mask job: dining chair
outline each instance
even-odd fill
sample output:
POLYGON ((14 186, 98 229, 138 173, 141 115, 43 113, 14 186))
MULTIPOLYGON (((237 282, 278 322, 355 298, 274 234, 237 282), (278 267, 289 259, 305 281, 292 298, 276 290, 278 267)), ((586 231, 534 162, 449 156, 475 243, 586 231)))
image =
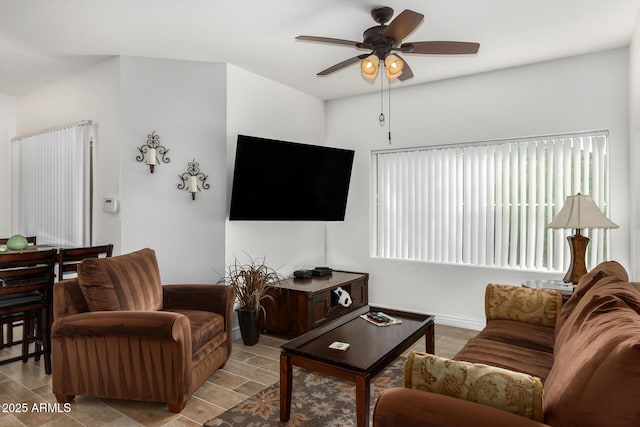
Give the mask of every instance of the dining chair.
POLYGON ((92 258, 111 257, 113 250, 113 244, 76 248, 60 248, 58 254, 58 273, 57 277, 58 281, 65 279, 65 274, 72 274, 77 272, 77 266, 83 259, 92 258))
POLYGON ((22 339, 16 339, 14 336, 14 328, 16 328, 24 325, 23 320, 24 317, 22 313, 16 313, 12 315, 0 316, 0 349, 1 349, 22 343, 22 339), (6 329, 6 336, 5 333, 5 327, 6 329))
MULTIPOLYGON (((14 328, 24 325, 21 314, 17 314, 12 316, 0 316, 0 349, 22 343, 22 340, 15 340, 13 332, 14 328), (4 333, 5 327, 6 325, 6 342, 4 333)), ((37 245, 37 236, 27 236, 27 243, 34 246, 37 245)), ((0 246, 8 243, 9 237, 5 238, 0 238, 0 246)))
POLYGON ((50 337, 52 294, 55 275, 55 265, 57 258, 57 249, 28 252, 12 252, 0 254, 0 317, 11 316, 19 316, 24 323, 22 333, 22 355, 2 360, 0 365, 20 360, 26 363, 29 357, 44 355, 45 363, 45 373, 51 374, 50 337), (29 353, 29 345, 33 341, 42 346, 42 350, 29 353))

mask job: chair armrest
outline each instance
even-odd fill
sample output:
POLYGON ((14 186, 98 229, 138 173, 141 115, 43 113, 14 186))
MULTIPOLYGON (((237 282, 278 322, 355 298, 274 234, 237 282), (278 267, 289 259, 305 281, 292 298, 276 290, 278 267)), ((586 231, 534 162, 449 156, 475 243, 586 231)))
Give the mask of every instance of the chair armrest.
POLYGON ((86 301, 79 285, 79 281, 76 277, 71 279, 61 280, 53 285, 53 316, 54 320, 62 318, 67 316, 90 311, 86 301))
POLYGON ((444 395, 405 388, 393 388, 383 391, 376 401, 373 417, 373 427, 400 427, 409 426, 444 427, 549 427, 545 424, 519 416, 496 408, 444 395))
POLYGON ((187 317, 178 313, 154 311, 97 311, 73 315, 54 321, 52 328, 52 338, 63 337, 127 336, 139 338, 170 340, 177 342, 188 342, 190 349, 191 343, 190 323, 187 317))
POLYGON ((52 390, 56 395, 67 396, 77 395, 154 401, 180 405, 192 394, 193 360, 190 320, 180 313, 145 311, 97 311, 71 315, 55 321, 52 326, 51 354, 52 360, 52 390))
POLYGON ((162 286, 163 294, 163 310, 197 310, 214 312, 223 316, 225 323, 225 329, 227 336, 227 352, 231 355, 232 347, 233 314, 235 299, 235 291, 231 286, 219 284, 181 284, 177 285, 166 285, 162 286))
POLYGON ((404 365, 404 387, 413 389, 441 394, 469 401, 503 410, 520 416, 539 421, 543 421, 542 384, 541 379, 526 374, 483 364, 452 360, 425 353, 418 352, 411 350, 404 365))
POLYGON ((486 288, 485 295, 485 312, 487 320, 498 319, 519 321, 531 324, 554 327, 562 306, 562 296, 561 292, 554 290, 529 288, 507 285, 488 284, 486 288))
POLYGON ((235 300, 235 294, 233 288, 227 285, 211 284, 181 284, 177 285, 166 285, 162 286, 163 296, 163 310, 175 310, 179 309, 192 310, 208 311, 217 313, 225 317, 232 313, 235 300))

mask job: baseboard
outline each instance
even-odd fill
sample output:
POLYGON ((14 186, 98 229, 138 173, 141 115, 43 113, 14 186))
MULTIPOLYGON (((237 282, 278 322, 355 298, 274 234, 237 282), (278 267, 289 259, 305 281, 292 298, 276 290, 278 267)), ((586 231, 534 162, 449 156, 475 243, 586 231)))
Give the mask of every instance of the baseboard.
MULTIPOLYGON (((436 315, 435 323, 439 324, 467 329, 480 331, 485 327, 485 323, 483 320, 482 322, 465 318, 458 317, 454 316, 442 315, 436 315)), ((239 326, 235 326, 232 330, 232 340, 237 340, 241 339, 241 335, 240 331, 239 326)))
POLYGON ((485 321, 480 321, 464 318, 453 316, 437 314, 436 317, 436 324, 440 324, 450 326, 479 331, 485 327, 485 321))
POLYGON ((236 326, 232 328, 232 340, 237 340, 241 339, 241 335, 240 331, 239 326, 236 326))

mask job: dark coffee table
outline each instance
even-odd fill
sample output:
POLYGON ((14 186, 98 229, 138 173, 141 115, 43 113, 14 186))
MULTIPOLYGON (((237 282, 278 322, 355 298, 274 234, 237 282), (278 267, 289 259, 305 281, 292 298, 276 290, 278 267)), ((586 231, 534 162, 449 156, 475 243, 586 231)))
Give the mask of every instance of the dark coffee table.
POLYGON ((434 353, 434 316, 365 306, 326 325, 302 335, 282 345, 282 352, 280 358, 280 419, 284 422, 289 421, 292 395, 292 365, 353 382, 356 386, 356 408, 357 426, 368 427, 369 423, 370 389, 371 380, 413 344, 422 336, 426 337, 426 352, 434 353), (401 324, 386 326, 378 326, 358 317, 370 311, 382 311, 401 320, 401 324), (345 351, 330 349, 329 345, 335 341, 350 343, 350 348, 345 351))

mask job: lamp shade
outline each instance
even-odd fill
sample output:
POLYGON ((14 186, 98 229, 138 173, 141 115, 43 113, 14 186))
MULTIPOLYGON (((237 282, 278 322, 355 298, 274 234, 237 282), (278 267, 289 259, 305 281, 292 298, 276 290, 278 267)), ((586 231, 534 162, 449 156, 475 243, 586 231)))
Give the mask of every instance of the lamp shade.
POLYGON ((404 61, 395 55, 391 54, 385 58, 385 70, 388 80, 393 80, 397 78, 402 74, 404 66, 404 61))
POLYGON ((379 59, 376 55, 372 54, 366 58, 361 61, 361 73, 364 78, 370 81, 374 81, 378 73, 379 63, 379 59))
POLYGON ((547 226, 548 228, 561 229, 605 228, 618 228, 618 226, 607 218, 598 207, 591 196, 579 194, 572 196, 568 196, 562 208, 551 222, 547 226))

